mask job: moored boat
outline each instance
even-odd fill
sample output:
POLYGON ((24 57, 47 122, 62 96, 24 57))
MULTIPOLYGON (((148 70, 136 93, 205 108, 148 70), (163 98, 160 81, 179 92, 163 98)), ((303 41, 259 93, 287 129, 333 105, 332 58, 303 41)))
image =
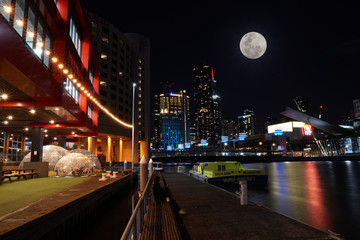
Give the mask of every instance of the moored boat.
POLYGON ((215 185, 238 184, 240 180, 247 180, 248 184, 267 184, 268 177, 265 173, 263 169, 252 169, 244 168, 239 162, 233 161, 228 161, 224 162, 204 162, 194 165, 193 169, 189 172, 190 176, 205 182, 215 185))

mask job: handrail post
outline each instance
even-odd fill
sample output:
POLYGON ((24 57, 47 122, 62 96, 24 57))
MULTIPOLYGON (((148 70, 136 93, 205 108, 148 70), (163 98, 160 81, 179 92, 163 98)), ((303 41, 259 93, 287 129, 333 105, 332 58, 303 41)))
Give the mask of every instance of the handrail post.
POLYGON ((142 195, 138 202, 128 223, 125 229, 121 238, 121 240, 130 239, 137 240, 139 239, 143 224, 144 224, 144 218, 146 213, 148 202, 149 191, 151 191, 152 182, 154 174, 154 171, 149 178, 147 183, 142 193, 142 195))

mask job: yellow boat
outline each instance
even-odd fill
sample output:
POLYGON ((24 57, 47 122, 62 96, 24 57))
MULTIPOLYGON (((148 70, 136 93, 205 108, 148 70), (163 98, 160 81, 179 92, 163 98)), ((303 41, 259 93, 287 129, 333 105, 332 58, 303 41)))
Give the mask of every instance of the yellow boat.
POLYGON ((243 167, 241 163, 234 161, 227 161, 225 162, 204 162, 194 165, 192 170, 190 171, 190 175, 198 179, 215 185, 234 184, 238 183, 241 180, 247 180, 249 184, 267 184, 268 177, 265 173, 263 169, 248 169, 243 167))

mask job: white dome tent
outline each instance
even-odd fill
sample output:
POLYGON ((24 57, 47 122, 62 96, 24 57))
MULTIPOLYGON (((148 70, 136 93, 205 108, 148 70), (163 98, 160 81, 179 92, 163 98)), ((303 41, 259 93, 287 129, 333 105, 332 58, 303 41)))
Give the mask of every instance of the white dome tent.
POLYGON ((69 152, 71 153, 80 153, 88 157, 89 159, 93 161, 95 169, 101 170, 101 164, 97 156, 95 155, 91 152, 85 149, 74 149, 69 152))
MULTIPOLYGON (((69 154, 69 151, 59 146, 51 145, 47 145, 43 147, 42 160, 44 162, 49 162, 49 171, 53 171, 57 162, 63 157, 69 154)), ((19 166, 20 169, 23 168, 24 162, 30 162, 31 160, 31 152, 24 157, 19 166)))
POLYGON ((92 160, 89 159, 86 155, 79 153, 69 153, 69 154, 61 158, 57 163, 54 170, 55 171, 55 175, 64 176, 73 176, 88 175, 93 173, 95 168, 95 165, 92 160))

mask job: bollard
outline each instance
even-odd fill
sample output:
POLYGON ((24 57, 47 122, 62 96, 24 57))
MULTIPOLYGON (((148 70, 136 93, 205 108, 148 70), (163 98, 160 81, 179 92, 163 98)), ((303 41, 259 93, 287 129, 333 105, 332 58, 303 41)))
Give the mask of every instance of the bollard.
POLYGON ((242 205, 246 205, 248 204, 247 193, 247 181, 245 180, 241 180, 240 182, 239 180, 240 190, 240 204, 242 205))
POLYGON ((124 162, 124 169, 122 170, 127 170, 127 167, 128 163, 126 159, 124 162))
POLYGON ((144 154, 140 162, 140 192, 143 192, 147 183, 148 176, 147 161, 145 157, 145 155, 144 154))
POLYGON ((113 171, 113 175, 110 176, 110 178, 116 178, 117 176, 118 171, 117 173, 117 171, 113 171))
POLYGON ((153 171, 153 161, 154 160, 150 159, 149 164, 149 175, 150 177, 153 171))
POLYGON ((102 173, 102 178, 98 180, 101 181, 106 181, 106 173, 102 173))

